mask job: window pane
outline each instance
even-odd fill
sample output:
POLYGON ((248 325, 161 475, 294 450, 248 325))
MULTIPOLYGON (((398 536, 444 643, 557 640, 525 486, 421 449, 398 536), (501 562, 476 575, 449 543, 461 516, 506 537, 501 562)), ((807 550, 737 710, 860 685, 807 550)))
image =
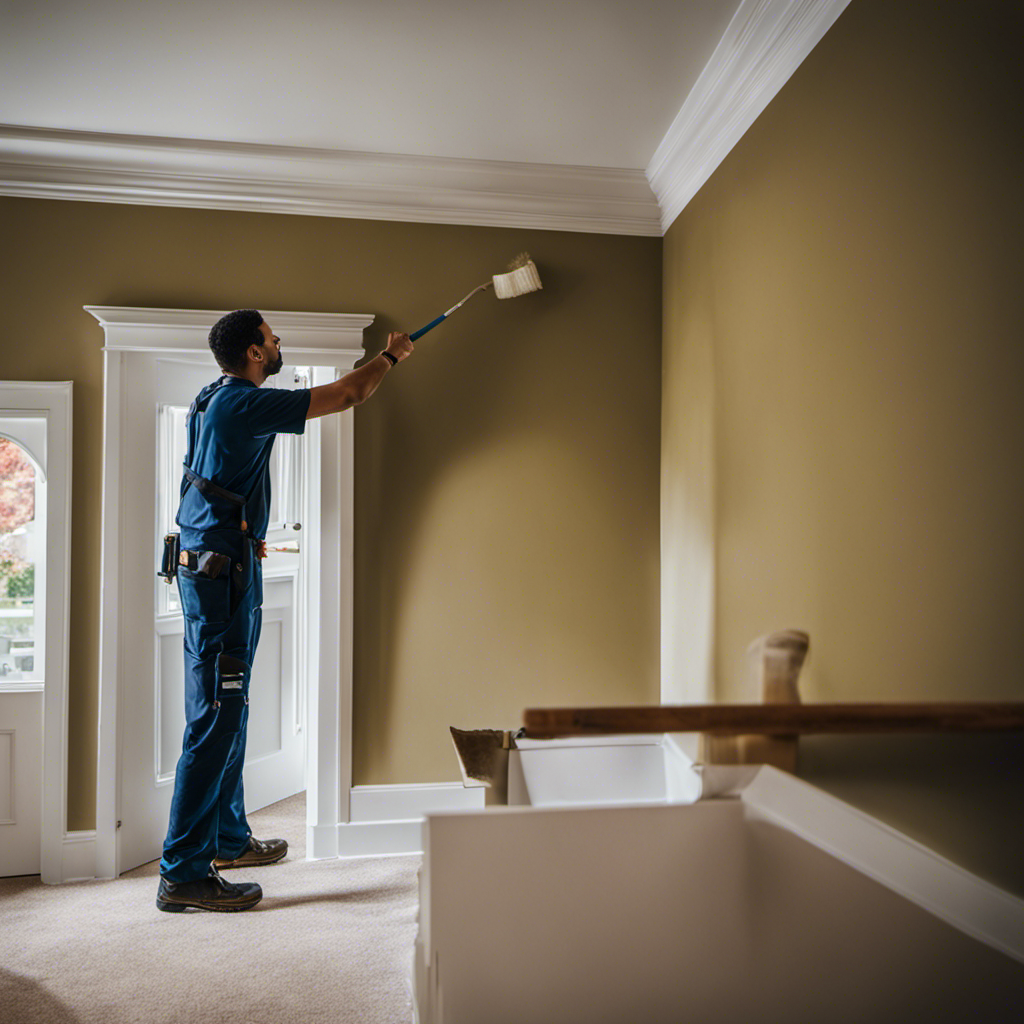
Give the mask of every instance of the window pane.
MULTIPOLYGON (((188 406, 158 405, 157 503, 158 513, 154 574, 162 556, 164 535, 180 531, 174 520, 178 510, 184 459, 187 453, 187 436, 186 421, 188 406)), ((177 613, 181 611, 177 586, 173 584, 169 586, 162 579, 158 579, 158 593, 157 614, 177 613)))
POLYGON ((298 521, 301 498, 301 481, 303 469, 304 439, 302 435, 282 433, 277 435, 271 457, 271 501, 269 530, 279 530, 298 521))
POLYGON ((37 657, 36 640, 43 641, 42 623, 36 623, 36 568, 45 556, 45 524, 37 522, 37 488, 46 487, 37 477, 35 465, 20 446, 9 439, 0 437, 0 684, 13 681, 41 679, 42 656, 37 657))
MULTIPOLYGON (((293 530, 300 517, 306 443, 305 435, 282 433, 276 436, 269 467, 271 479, 271 503, 267 539, 273 550, 280 550, 286 546, 290 550, 299 550, 299 535, 293 530)), ((311 369, 304 366, 285 366, 279 374, 268 379, 264 386, 291 390, 310 387, 311 369)))

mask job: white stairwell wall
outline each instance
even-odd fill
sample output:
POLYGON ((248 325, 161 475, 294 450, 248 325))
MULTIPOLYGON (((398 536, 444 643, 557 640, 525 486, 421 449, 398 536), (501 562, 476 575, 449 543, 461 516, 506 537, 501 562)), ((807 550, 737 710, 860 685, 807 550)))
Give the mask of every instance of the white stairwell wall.
POLYGON ((1024 902, 992 888, 863 814, 785 774, 762 768, 740 797, 681 804, 596 807, 495 807, 482 812, 428 814, 424 827, 420 918, 413 970, 419 1024, 469 1024, 486 1018, 506 1024, 644 1021, 648 1023, 764 1021, 774 1024, 919 1019, 933 1021, 1005 1021, 1018 1018, 1024 1002, 1024 902))

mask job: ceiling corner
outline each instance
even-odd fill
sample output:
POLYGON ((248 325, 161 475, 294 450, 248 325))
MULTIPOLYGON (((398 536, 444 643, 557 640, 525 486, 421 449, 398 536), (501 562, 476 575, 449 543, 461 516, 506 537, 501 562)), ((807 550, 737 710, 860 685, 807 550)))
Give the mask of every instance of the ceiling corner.
POLYGON ((726 31, 645 170, 661 210, 661 234, 665 232, 849 4, 850 0, 796 0, 792 2, 765 0, 742 0, 726 31))

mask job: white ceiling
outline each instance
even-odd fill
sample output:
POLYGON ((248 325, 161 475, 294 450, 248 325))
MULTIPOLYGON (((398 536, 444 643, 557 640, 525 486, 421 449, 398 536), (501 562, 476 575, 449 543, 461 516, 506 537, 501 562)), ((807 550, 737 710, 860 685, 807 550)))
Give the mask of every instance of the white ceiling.
POLYGON ((738 0, 339 0, 168 0, 162 3, 127 0, 0 0, 0 124, 424 156, 645 169, 740 5, 738 0))

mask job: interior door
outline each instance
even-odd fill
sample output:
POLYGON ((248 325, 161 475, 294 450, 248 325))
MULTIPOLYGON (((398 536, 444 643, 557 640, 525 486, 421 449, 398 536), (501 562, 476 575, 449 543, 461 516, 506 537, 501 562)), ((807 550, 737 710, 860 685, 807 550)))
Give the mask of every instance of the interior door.
POLYGON ((46 484, 41 467, 34 458, 46 459, 46 422, 45 417, 0 413, 0 876, 39 874, 41 859, 41 816, 45 625, 46 484))
MULTIPOLYGON (((126 511, 123 542, 129 565, 123 575, 122 622, 121 719, 122 723, 119 868, 120 872, 160 857, 184 727, 183 623, 176 583, 169 586, 156 575, 164 533, 178 530, 174 522, 186 444, 183 419, 195 395, 220 374, 215 362, 131 352, 125 410, 134 443, 124 449, 122 485, 126 511)), ((305 749, 298 629, 296 610, 303 569, 303 554, 294 543, 281 543, 281 528, 267 539, 273 549, 264 562, 263 630, 253 666, 244 783, 248 812, 303 790, 305 749)), ((301 437, 282 442, 284 434, 275 441, 275 459, 295 459, 292 475, 301 468, 301 437)), ((293 380, 286 367, 278 377, 293 380)), ((263 386, 282 386, 276 377, 263 386)))

